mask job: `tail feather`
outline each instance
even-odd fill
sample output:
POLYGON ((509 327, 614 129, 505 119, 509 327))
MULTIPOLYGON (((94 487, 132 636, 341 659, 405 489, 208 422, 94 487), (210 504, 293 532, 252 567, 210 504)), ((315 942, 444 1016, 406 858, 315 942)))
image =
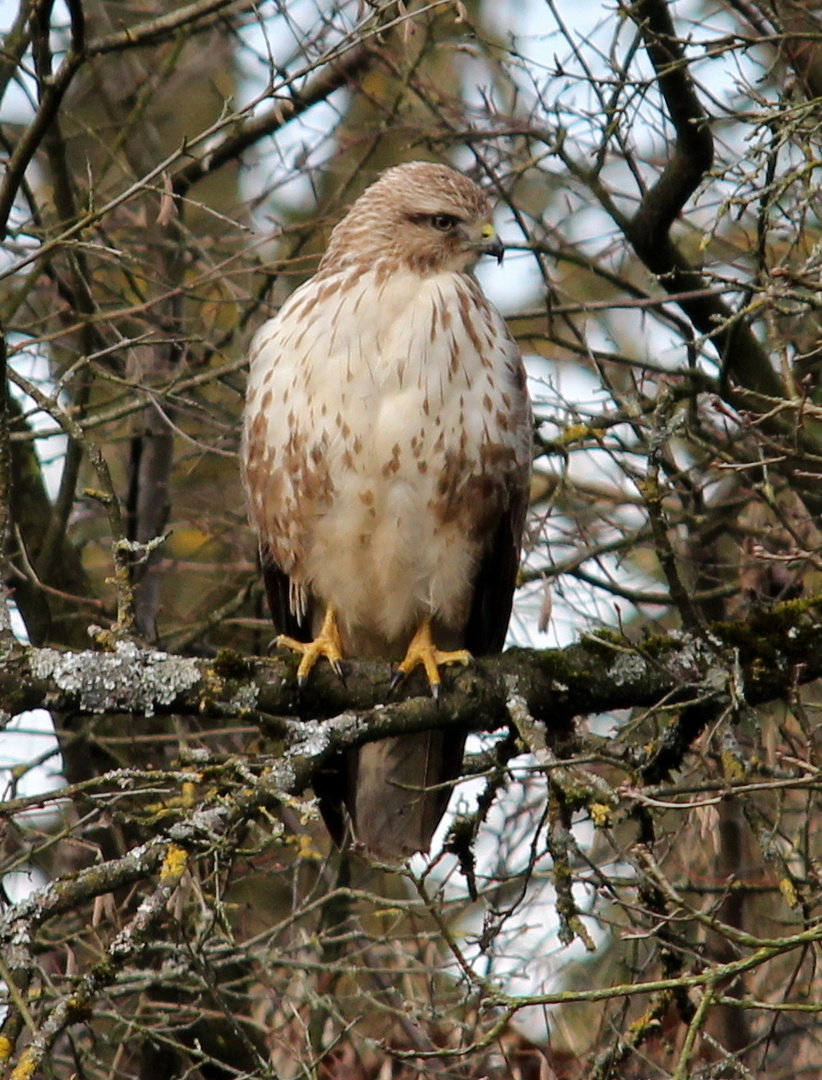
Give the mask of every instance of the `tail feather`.
POLYGON ((349 781, 347 805, 355 841, 372 857, 387 862, 400 862, 417 852, 428 852, 433 835, 449 801, 451 790, 449 784, 459 773, 464 745, 464 734, 434 730, 395 737, 367 744, 352 754, 352 769, 349 781))

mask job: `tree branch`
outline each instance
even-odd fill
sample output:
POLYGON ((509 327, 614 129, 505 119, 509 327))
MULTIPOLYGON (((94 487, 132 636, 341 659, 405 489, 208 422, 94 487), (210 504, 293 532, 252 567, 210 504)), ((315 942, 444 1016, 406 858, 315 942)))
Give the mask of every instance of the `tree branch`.
POLYGON ((374 51, 365 44, 359 44, 334 57, 302 91, 293 91, 287 99, 276 98, 274 106, 259 117, 242 123, 200 157, 175 172, 172 178, 172 187, 176 196, 184 196, 193 184, 216 171, 228 162, 235 160, 250 147, 278 130, 338 89, 349 84, 351 80, 362 74, 373 60, 374 51))
MULTIPOLYGON (((669 293, 694 293, 679 300, 679 305, 689 317, 697 331, 713 340, 731 375, 746 389, 759 398, 754 407, 763 409, 761 397, 781 399, 783 388, 766 352, 751 331, 717 295, 709 290, 700 272, 690 265, 669 235, 670 228, 713 163, 713 142, 707 117, 697 97, 680 42, 676 35, 666 0, 641 0, 631 8, 631 15, 637 23, 658 78, 658 84, 676 133, 671 157, 657 182, 646 192, 634 216, 622 222, 623 231, 639 257, 669 293)), ((745 394, 730 398, 736 405, 752 405, 745 394)))
POLYGON ((796 686, 822 676, 822 596, 777 605, 753 614, 746 623, 713 623, 699 635, 675 632, 634 644, 616 634, 590 636, 579 644, 556 650, 513 649, 498 657, 483 659, 462 673, 451 673, 449 690, 440 706, 426 696, 386 702, 392 668, 386 662, 352 662, 347 688, 328 670, 318 668, 303 696, 296 692, 293 659, 250 660, 226 649, 213 660, 198 660, 141 648, 132 642, 117 642, 113 652, 64 652, 15 644, 0 653, 0 697, 13 714, 37 706, 81 714, 177 714, 256 723, 270 736, 285 740, 292 757, 313 759, 313 769, 341 750, 376 738, 448 726, 490 731, 510 723, 513 711, 523 708, 561 739, 576 716, 665 703, 677 716, 654 743, 633 750, 631 763, 648 783, 658 782, 679 765, 695 737, 735 699, 753 706, 789 695, 796 686))

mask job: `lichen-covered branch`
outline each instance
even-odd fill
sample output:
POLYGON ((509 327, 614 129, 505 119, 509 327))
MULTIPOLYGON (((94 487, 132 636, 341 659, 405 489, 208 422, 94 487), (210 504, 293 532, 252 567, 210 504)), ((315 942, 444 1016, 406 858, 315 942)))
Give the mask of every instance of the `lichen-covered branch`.
MULTIPOLYGON (((106 959, 95 964, 72 991, 59 998, 12 1069, 12 1080, 28 1080, 37 1073, 57 1039, 69 1025, 86 1019, 103 989, 114 980, 119 970, 145 947, 155 926, 162 916, 187 867, 186 851, 174 844, 164 844, 161 851, 156 844, 150 854, 137 852, 137 858, 131 858, 140 874, 134 880, 143 879, 153 868, 159 854, 163 854, 156 887, 142 902, 128 925, 117 934, 109 946, 106 959)), ((21 940, 32 941, 38 923, 54 914, 47 897, 32 895, 28 903, 11 908, 11 928, 0 924, 0 940, 3 944, 5 955, 9 956, 21 940), (33 911, 31 919, 26 919, 26 910, 33 911)), ((19 969, 21 958, 15 954, 13 964, 19 969)), ((83 900, 94 894, 90 889, 81 895, 83 900)), ((32 960, 27 957, 29 968, 32 960)))
POLYGON ((666 704, 674 717, 655 743, 635 752, 633 762, 649 783, 657 782, 680 764, 683 754, 710 718, 718 715, 738 692, 749 707, 782 697, 822 674, 822 597, 787 602, 752 614, 746 622, 714 624, 697 633, 677 631, 635 643, 614 633, 587 636, 580 644, 557 650, 510 650, 502 656, 480 660, 464 672, 449 672, 448 694, 439 706, 412 684, 403 700, 394 700, 388 691, 392 668, 386 663, 353 661, 346 687, 328 670, 317 668, 306 691, 297 693, 290 658, 253 659, 225 650, 211 660, 181 657, 118 640, 111 651, 75 652, 8 644, 0 656, 0 696, 8 714, 39 706, 82 714, 191 715, 257 723, 272 737, 286 738, 312 752, 313 739, 329 743, 329 752, 378 737, 446 725, 486 731, 506 725, 519 706, 554 733, 567 734, 574 717, 620 709, 666 704), (335 716, 334 726, 322 723, 335 716))
MULTIPOLYGON (((484 660, 465 674, 454 674, 446 704, 441 707, 423 697, 412 705, 388 701, 389 664, 354 661, 346 689, 330 673, 318 672, 305 694, 298 695, 288 659, 254 660, 223 651, 214 661, 197 660, 142 648, 131 642, 117 642, 111 652, 75 652, 15 646, 0 659, 0 695, 14 711, 40 706, 92 714, 123 712, 149 715, 191 713, 225 717, 258 718, 276 728, 278 716, 331 716, 347 710, 371 710, 375 735, 403 730, 403 717, 408 715, 409 730, 417 729, 410 713, 419 714, 419 723, 466 723, 482 714, 491 726, 502 721, 510 693, 521 694, 533 716, 563 727, 576 715, 616 708, 647 705, 673 693, 682 704, 705 700, 703 691, 724 695, 724 646, 746 638, 746 627, 726 627, 730 643, 715 637, 714 647, 701 638, 684 634, 661 637, 637 646, 614 637, 596 636, 563 650, 512 650, 500 658, 484 660)), ((775 696, 792 685, 793 665, 809 656, 788 641, 768 641, 766 629, 749 631, 747 644, 751 654, 749 677, 754 704, 775 696), (765 652, 777 662, 773 670, 762 672, 757 666, 765 652)), ((813 623, 800 630, 803 618, 815 609, 805 604, 794 628, 796 639, 822 641, 822 629, 813 623)), ((799 674, 807 681, 819 674, 811 658, 799 674)), ((775 627, 794 620, 785 612, 773 618, 775 627)))

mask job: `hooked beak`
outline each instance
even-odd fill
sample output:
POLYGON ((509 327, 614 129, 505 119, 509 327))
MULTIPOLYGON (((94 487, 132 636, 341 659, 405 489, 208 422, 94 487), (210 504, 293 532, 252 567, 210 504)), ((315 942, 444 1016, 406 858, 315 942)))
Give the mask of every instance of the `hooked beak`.
POLYGON ((485 224, 482 230, 483 241, 479 246, 479 251, 483 254, 491 255, 497 259, 498 264, 502 263, 505 250, 504 246, 491 224, 485 224))
POLYGON ((497 259, 498 264, 501 264, 503 260, 505 249, 499 237, 495 236, 492 240, 483 244, 480 249, 483 254, 491 255, 497 259))

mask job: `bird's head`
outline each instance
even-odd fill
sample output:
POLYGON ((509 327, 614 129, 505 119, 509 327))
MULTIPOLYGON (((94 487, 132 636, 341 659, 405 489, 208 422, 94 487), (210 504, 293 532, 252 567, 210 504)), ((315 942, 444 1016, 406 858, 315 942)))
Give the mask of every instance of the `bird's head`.
POLYGON ((363 193, 332 233, 324 264, 338 265, 342 262, 354 262, 388 260, 424 275, 448 271, 467 272, 484 253, 502 260, 504 249, 492 223, 492 207, 487 197, 472 180, 444 165, 428 162, 412 162, 389 169, 363 193))

